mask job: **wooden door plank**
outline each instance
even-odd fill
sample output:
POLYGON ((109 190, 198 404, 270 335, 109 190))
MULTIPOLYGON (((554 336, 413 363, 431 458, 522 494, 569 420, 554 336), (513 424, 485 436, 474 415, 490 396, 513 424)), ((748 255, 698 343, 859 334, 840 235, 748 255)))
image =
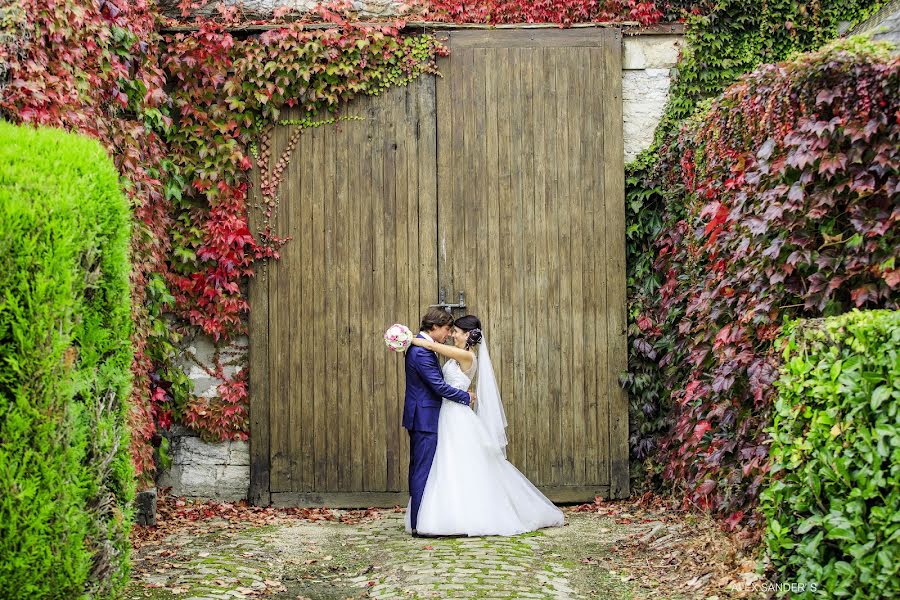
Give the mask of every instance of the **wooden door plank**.
MULTIPOLYGON (((373 158, 360 161, 360 195, 356 200, 361 203, 363 221, 360 225, 364 231, 363 263, 363 319, 372 326, 373 333, 377 330, 380 320, 379 301, 376 289, 376 280, 382 266, 377 262, 376 249, 379 242, 374 229, 374 221, 380 216, 381 190, 374 187, 374 172, 380 165, 375 166, 373 158)), ((369 405, 370 402, 377 402, 380 396, 374 385, 379 353, 364 353, 361 368, 363 380, 363 397, 358 400, 355 410, 360 429, 357 433, 364 473, 360 474, 361 489, 368 490, 373 488, 372 475, 378 460, 372 455, 371 450, 376 435, 369 405)), ((358 148, 362 156, 373 157, 378 125, 374 119, 374 110, 370 105, 360 104, 357 113, 363 120, 357 124, 362 142, 358 148)))
MULTIPOLYGON (((288 196, 287 202, 299 201, 302 207, 301 218, 302 222, 301 237, 292 243, 302 246, 300 270, 296 277, 300 280, 301 293, 296 306, 300 321, 305 326, 307 343, 311 336, 314 341, 318 324, 316 315, 319 296, 316 277, 316 270, 319 254, 315 245, 315 226, 322 218, 316 214, 322 200, 315 195, 316 181, 319 177, 318 169, 310 168, 310 161, 304 158, 315 151, 315 139, 319 132, 314 129, 309 129, 303 132, 295 152, 299 159, 296 169, 300 174, 299 196, 296 200, 288 196)), ((300 415, 302 423, 299 466, 295 488, 304 491, 315 489, 315 405, 319 378, 319 373, 316 369, 314 354, 301 347, 299 355, 301 378, 297 392, 301 399, 300 415)))
POLYGON ((325 416, 325 442, 324 463, 318 471, 317 490, 333 491, 337 489, 338 419, 336 413, 340 406, 335 402, 338 393, 338 383, 334 374, 339 373, 338 355, 343 350, 338 342, 338 303, 335 271, 338 267, 336 255, 337 215, 337 182, 334 166, 338 153, 336 147, 340 141, 335 133, 337 125, 329 125, 324 140, 323 163, 323 172, 327 173, 324 192, 325 211, 324 216, 324 289, 326 313, 322 331, 317 340, 325 354, 325 368, 323 372, 322 409, 325 416))
MULTIPOLYGON (((335 385, 332 416, 335 424, 335 464, 336 468, 335 485, 331 490, 346 491, 351 489, 350 433, 350 373, 352 362, 350 343, 350 271, 353 267, 350 262, 349 205, 351 201, 351 187, 348 166, 356 150, 350 148, 350 141, 346 133, 346 124, 340 121, 331 128, 335 141, 333 170, 335 174, 335 205, 334 228, 335 248, 334 269, 330 275, 335 281, 335 320, 334 337, 330 342, 335 345, 335 368, 330 376, 336 379, 335 385)), ((347 108, 344 104, 336 114, 343 119, 347 114, 347 108)))
POLYGON ((550 228, 549 216, 546 212, 547 171, 551 163, 546 144, 548 133, 552 132, 547 120, 546 93, 547 84, 544 66, 546 50, 541 47, 530 50, 529 62, 531 66, 532 116, 530 127, 534 133, 534 162, 533 241, 529 244, 533 252, 534 290, 534 339, 530 344, 534 353, 533 380, 537 393, 530 411, 535 414, 536 455, 538 460, 537 481, 541 485, 549 485, 552 480, 551 457, 555 450, 550 443, 550 418, 549 407, 552 383, 549 379, 549 361, 553 352, 552 345, 553 334, 548 302, 550 294, 547 261, 549 253, 548 232, 550 228))
MULTIPOLYGON (((486 237, 482 246, 484 255, 475 258, 482 263, 480 274, 485 278, 486 290, 481 292, 485 316, 482 322, 485 329, 484 333, 488 346, 493 352, 492 360, 502 360, 504 337, 498 333, 504 329, 501 315, 500 262, 500 216, 499 193, 500 184, 499 171, 498 124, 500 109, 497 85, 497 51, 477 50, 476 61, 484 63, 484 96, 485 124, 484 129, 486 168, 483 185, 484 195, 486 237)), ((503 390, 502 374, 497 361, 494 368, 499 389, 503 390)))
MULTIPOLYGON (((290 311, 289 284, 289 265, 280 261, 273 264, 272 270, 274 295, 273 350, 274 357, 272 374, 275 385, 271 410, 274 421, 272 425, 271 466, 270 491, 291 491, 289 421, 290 367, 286 350, 290 344, 289 332, 284 327, 290 311)), ((283 238, 291 234, 291 212, 285 203, 280 203, 276 211, 275 224, 277 234, 283 238)), ((276 160, 287 145, 287 140, 290 134, 288 128, 276 128, 272 137, 272 153, 276 160)))
MULTIPOLYGON (((466 200, 471 174, 471 133, 467 131, 467 126, 472 127, 469 112, 472 108, 472 85, 471 76, 473 55, 471 50, 458 50, 454 49, 451 55, 451 80, 455 82, 450 91, 453 96, 452 117, 452 141, 454 150, 452 160, 453 180, 452 193, 449 204, 441 197, 438 204, 439 228, 451 228, 452 237, 448 246, 442 250, 449 254, 448 261, 452 267, 449 279, 442 278, 441 284, 446 290, 447 302, 455 304, 458 300, 458 291, 464 291, 468 282, 466 278, 466 237, 467 221, 472 215, 466 212, 467 204, 466 200)), ((457 310, 454 316, 462 316, 457 310)))
MULTIPOLYGON (((437 61, 443 77, 437 77, 435 86, 437 174, 435 185, 435 211, 437 243, 436 254, 438 265, 436 287, 433 300, 429 300, 422 307, 423 312, 426 306, 437 302, 439 290, 442 286, 449 295, 453 291, 446 291, 452 284, 453 276, 452 257, 449 246, 454 245, 453 228, 446 227, 442 219, 453 212, 453 198, 459 183, 457 179, 459 174, 454 172, 454 149, 459 142, 458 133, 453 125, 455 98, 454 90, 447 83, 455 74, 456 57, 452 54, 437 61)), ((447 33, 446 40, 448 45, 452 45, 452 34, 447 33)))
MULTIPOLYGON (((391 90, 389 107, 385 112, 385 120, 393 124, 393 133, 387 140, 393 163, 392 169, 386 172, 386 177, 394 180, 394 216, 389 233, 390 242, 389 246, 391 288, 395 292, 389 298, 384 326, 390 325, 404 314, 406 302, 402 295, 408 288, 406 264, 408 257, 408 245, 406 217, 407 193, 405 145, 406 133, 405 88, 391 90)), ((403 385, 400 379, 402 365, 397 356, 387 355, 390 377, 389 391, 384 400, 380 418, 383 422, 385 444, 380 466, 381 482, 375 489, 385 491, 389 489, 390 471, 396 460, 392 455, 392 447, 396 440, 394 408, 403 392, 403 385)))
MULTIPOLYGON (((573 422, 574 428, 572 444, 573 476, 575 482, 584 482, 585 472, 583 448, 585 444, 584 402, 585 396, 585 340, 587 333, 589 316, 585 311, 588 300, 584 282, 584 259, 582 246, 585 235, 585 206, 583 175, 584 170, 580 154, 583 123, 569 123, 568 131, 567 176, 571 183, 569 187, 573 213, 571 238, 572 284, 574 341, 573 350, 573 379, 575 383, 575 392, 573 396, 573 422)), ((569 107, 581 116, 580 104, 585 93, 584 80, 580 73, 582 65, 577 62, 577 49, 570 49, 563 54, 567 63, 565 67, 570 83, 569 107)))
POLYGON ((520 160, 520 171, 523 181, 522 227, 524 236, 517 242, 522 248, 524 267, 522 274, 523 285, 521 301, 524 308, 524 339, 523 396, 525 404, 528 462, 528 474, 536 485, 544 485, 544 475, 542 469, 543 453, 542 440, 543 428, 539 421, 538 404, 543 394, 543 384, 537 377, 538 322, 540 317, 540 302, 541 290, 537 280, 536 257, 536 242, 539 225, 536 218, 537 188, 542 186, 537 180, 535 136, 537 130, 533 103, 535 92, 533 73, 533 66, 536 50, 532 48, 517 49, 519 56, 519 78, 522 91, 522 126, 520 131, 523 147, 520 160))
MULTIPOLYGON (((514 415, 516 433, 514 443, 520 452, 519 465, 523 472, 530 475, 531 457, 528 453, 527 402, 527 394, 525 374, 525 346, 526 342, 524 309, 525 285, 523 274, 525 269, 524 248, 521 242, 524 235, 524 207, 523 176, 521 172, 523 147, 520 125, 524 119, 523 95, 518 79, 518 74, 511 68, 507 73, 510 90, 510 121, 516 125, 515 131, 510 131, 510 139, 511 205, 514 238, 511 243, 513 282, 512 305, 514 309, 512 326, 513 336, 511 343, 513 350, 512 356, 513 376, 511 380, 516 408, 514 415)), ((521 64, 522 51, 518 48, 508 49, 511 65, 521 64)))
POLYGON ((607 289, 608 312, 609 358, 610 365, 608 386, 610 401, 610 494, 616 498, 626 497, 629 492, 628 435, 628 397, 618 381, 619 374, 627 369, 626 315, 624 169, 622 119, 622 83, 619 74, 621 70, 621 32, 615 31, 613 36, 606 39, 604 46, 607 73, 616 75, 609 78, 610 97, 607 102, 608 109, 604 114, 604 130, 607 137, 604 146, 604 195, 606 199, 606 238, 608 262, 607 289))
POLYGON ((595 470, 596 454, 596 408, 598 403, 596 383, 597 372, 603 368, 597 359, 599 350, 596 332, 596 312, 597 298, 603 294, 603 289, 598 287, 595 278, 595 265, 597 261, 593 224, 597 191, 596 180, 598 171, 601 167, 591 153, 595 135, 599 130, 600 123, 595 122, 591 108, 591 97, 598 95, 601 89, 590 67, 590 48, 573 48, 567 52, 575 81, 573 111, 580 115, 581 123, 573 148, 577 168, 576 173, 581 208, 580 221, 582 225, 580 248, 582 268, 583 353, 583 390, 580 407, 576 409, 576 422, 581 426, 576 429, 576 446, 580 455, 576 458, 577 480, 587 483, 597 483, 595 470))
MULTIPOLYGON (((405 206, 405 236, 407 244, 406 269, 404 274, 407 288, 406 302, 400 322, 415 330, 420 314, 420 275, 418 268, 420 258, 418 218, 419 188, 419 164, 421 116, 420 105, 423 87, 430 76, 421 76, 404 96, 404 115, 407 125, 406 133, 403 138, 405 146, 406 180, 407 198, 405 206)), ((398 391, 398 397, 393 400, 393 408, 387 424, 395 440, 393 447, 389 447, 387 491, 400 491, 404 489, 401 462, 404 461, 402 450, 404 438, 408 435, 402 427, 402 415, 405 387, 405 361, 398 357, 398 368, 400 372, 400 387, 398 391)))
MULTIPOLYGON (((299 319, 299 330, 304 331, 315 326, 316 299, 318 295, 314 281, 317 258, 314 254, 313 237, 316 201, 313 190, 318 174, 311 166, 312 161, 303 158, 313 151, 315 129, 308 129, 302 134, 294 154, 296 158, 291 169, 299 173, 296 197, 286 196, 287 202, 292 203, 302 223, 300 238, 293 241, 300 249, 297 266, 301 269, 297 276, 300 294, 294 300, 299 319)), ((314 355, 303 348, 302 337, 298 336, 292 346, 293 360, 299 363, 301 376, 295 387, 295 393, 300 401, 300 427, 292 433, 300 438, 298 468, 295 472, 295 489, 306 491, 314 489, 314 430, 315 418, 314 409, 316 386, 312 383, 318 379, 314 363, 314 355)))
MULTIPOLYGON (((326 214, 328 201, 325 197, 326 189, 326 181, 329 171, 325 157, 326 144, 325 139, 330 132, 324 127, 317 127, 312 132, 312 150, 307 156, 310 170, 316 173, 311 185, 312 212, 311 254, 317 258, 312 262, 314 295, 303 300, 314 307, 312 322, 315 330, 324 329, 328 316, 328 301, 325 282, 326 275, 324 258, 326 254, 326 214)), ((323 489, 327 482, 324 477, 327 466, 326 460, 328 415, 326 397, 327 347, 318 347, 313 353, 313 369, 315 379, 306 384, 310 394, 314 425, 312 467, 313 472, 312 485, 313 489, 323 489)), ((320 341, 315 331, 310 331, 312 343, 320 341)))
POLYGON ((568 122, 567 115, 569 95, 568 90, 568 81, 564 58, 558 52, 552 52, 554 68, 558 119, 556 143, 558 176, 557 181, 557 193, 560 221, 559 227, 560 277, 560 325, 562 338, 564 342, 561 349, 562 384, 561 395, 562 399, 559 416, 562 436, 559 448, 560 460, 562 465, 560 482, 564 485, 574 481, 573 441, 573 400, 576 384, 574 380, 573 358, 574 338, 576 334, 571 281, 572 266, 571 262, 572 232, 570 220, 569 179, 566 170, 566 156, 568 149, 568 122))
MULTIPOLYGON (((350 380, 348 413, 349 419, 349 466, 348 489, 352 491, 364 491, 365 456, 368 450, 366 445, 360 437, 364 430, 364 418, 358 407, 365 402, 363 381, 364 375, 364 362, 372 353, 373 328, 370 320, 364 318, 363 305, 366 286, 365 281, 367 254, 363 249, 367 238, 364 226, 366 205, 370 203, 367 193, 368 182, 362 177, 362 160, 359 160, 359 149, 365 145, 366 125, 357 121, 348 121, 343 128, 350 154, 349 175, 351 190, 349 198, 348 219, 350 234, 349 248, 350 254, 348 267, 350 271, 349 292, 350 359, 348 376, 350 380)), ((364 98, 348 107, 348 115, 357 116, 370 99, 364 98)))
POLYGON ((547 440, 552 451, 549 461, 549 485, 560 485, 562 468, 560 451, 562 424, 561 396, 564 385, 560 364, 564 339, 560 326, 562 316, 560 312, 560 272, 564 259, 560 254, 559 238, 560 220, 560 205, 562 201, 557 192, 559 181, 557 138, 559 116, 557 112, 557 90, 555 82, 556 63, 553 58, 553 51, 544 49, 542 53, 541 63, 543 115, 545 123, 543 127, 544 151, 547 162, 544 178, 544 216, 547 225, 546 229, 544 267, 547 277, 546 316, 547 320, 546 345, 547 349, 545 379, 548 385, 548 395, 544 402, 547 410, 547 440))
POLYGON ((509 49, 498 49, 497 53, 498 59, 496 74, 498 105, 507 111, 506 117, 500 120, 498 131, 498 170, 499 188, 498 201, 500 212, 500 251, 497 258, 500 262, 501 302, 501 320, 497 327, 503 330, 503 334, 497 337, 499 342, 498 365, 502 383, 501 393, 508 422, 508 455, 511 461, 521 468, 525 450, 519 442, 521 429, 518 422, 518 395, 515 385, 515 370, 516 344, 521 342, 516 334, 516 316, 520 308, 516 301, 516 275, 513 265, 515 238, 513 180, 515 167, 511 144, 513 138, 512 91, 511 57, 509 49))
MULTIPOLYGON (((374 260, 375 270, 374 302, 376 306, 374 320, 383 324, 390 318, 386 306, 387 302, 394 290, 389 289, 390 284, 387 278, 393 256, 387 238, 392 230, 392 222, 386 217, 393 209, 389 207, 393 203, 392 176, 387 175, 391 158, 385 150, 385 127, 384 118, 374 107, 370 114, 373 123, 372 172, 373 197, 381 199, 375 210, 372 222, 375 245, 374 260)), ((383 458, 381 441, 378 437, 383 437, 382 415, 387 397, 392 393, 389 388, 390 379, 388 373, 393 357, 384 352, 377 352, 375 362, 374 379, 372 383, 373 401, 368 404, 368 417, 371 434, 369 452, 370 463, 369 484, 368 489, 379 489, 384 476, 383 472, 379 475, 379 466, 383 458)))
MULTIPOLYGON (((463 313, 474 314, 482 321, 482 328, 488 317, 488 297, 485 265, 482 264, 486 246, 487 219, 488 213, 486 187, 486 173, 487 163, 485 129, 485 105, 484 84, 486 73, 481 49, 472 49, 472 85, 471 96, 473 105, 469 121, 471 122, 470 164, 472 169, 469 184, 467 212, 474 212, 473 218, 467 221, 467 243, 464 251, 467 274, 466 293, 469 306, 463 313)), ((472 388, 476 387, 473 380, 472 388)))
MULTIPOLYGON (((282 258, 290 273, 284 287, 288 305, 293 313, 292 321, 298 318, 298 309, 302 301, 302 290, 301 283, 303 266, 302 251, 302 238, 304 221, 306 220, 305 199, 302 194, 302 183, 303 175, 298 166, 297 154, 301 152, 302 141, 298 141, 294 152, 287 156, 287 164, 279 192, 282 197, 295 199, 286 203, 285 210, 290 216, 290 226, 289 233, 294 239, 282 248, 282 258)), ((290 472, 290 490, 295 491, 301 489, 301 461, 303 453, 302 437, 305 433, 302 420, 302 384, 304 376, 301 362, 293 358, 302 356, 300 349, 300 337, 297 327, 291 327, 288 336, 288 356, 289 366, 283 375, 287 380, 288 400, 288 414, 283 416, 288 423, 288 461, 290 472)), ((301 135, 297 127, 290 127, 286 130, 290 138, 301 135)))
MULTIPOLYGON (((605 92, 589 95, 586 112, 593 125, 585 130, 591 134, 587 139, 587 159, 593 167, 588 196, 592 201, 592 240, 590 244, 592 260, 592 296, 594 300, 592 321, 594 334, 595 362, 592 366, 594 387, 588 398, 589 402, 588 411, 592 430, 589 434, 594 441, 589 452, 586 468, 588 481, 609 485, 608 445, 608 347, 606 303, 607 271, 607 260, 604 230, 606 207, 603 167, 606 139, 603 116, 607 109, 605 92)), ((590 48, 587 61, 595 89, 602 90, 609 77, 620 75, 607 73, 603 64, 603 48, 590 48)))
MULTIPOLYGON (((350 177, 349 166, 358 154, 347 132, 355 123, 341 122, 339 128, 341 140, 339 157, 336 166, 341 182, 340 209, 338 218, 340 231, 338 248, 340 259, 338 265, 340 290, 339 294, 340 306, 339 320, 340 334, 339 339, 342 346, 340 369, 337 373, 340 381, 339 404, 340 415, 339 462, 339 491, 352 491, 352 474, 351 445, 353 436, 351 414, 354 408, 351 396, 353 378, 352 374, 357 366, 355 358, 358 346, 353 345, 354 331, 358 324, 357 315, 350 313, 351 299, 353 292, 351 284, 353 271, 358 269, 358 264, 354 264, 352 258, 353 237, 352 230, 356 228, 351 220, 351 204, 356 201, 355 186, 350 177)), ((349 115, 349 108, 345 103, 341 108, 339 113, 343 118, 349 115)))
MULTIPOLYGON (((418 319, 430 304, 437 302, 440 272, 446 269, 443 256, 439 249, 440 238, 445 232, 439 231, 437 207, 438 195, 438 179, 444 174, 449 173, 449 152, 439 152, 438 138, 442 135, 449 135, 449 106, 450 98, 446 97, 446 77, 428 77, 421 88, 418 98, 419 115, 418 144, 418 177, 419 181, 418 194, 419 265, 420 293, 415 322, 409 324, 414 333, 419 327, 418 319), (443 94, 445 99, 438 103, 439 92, 443 94)), ((449 65, 449 57, 439 58, 438 67, 444 73, 449 65)))
MULTIPOLYGON (((449 117, 446 92, 442 102, 438 104, 439 90, 446 90, 446 77, 426 77, 418 95, 419 123, 418 136, 418 197, 419 263, 419 301, 415 321, 409 324, 414 333, 418 331, 419 321, 427 306, 436 302, 440 275, 446 268, 438 246, 440 237, 443 233, 438 226, 438 178, 442 172, 449 172, 448 157, 438 151, 439 134, 448 134, 449 117)), ((401 482, 404 490, 408 490, 409 437, 405 432, 401 436, 401 482)), ((440 71, 446 73, 450 58, 440 58, 438 64, 440 71)))
POLYGON ((486 77, 485 64, 482 58, 483 50, 473 49, 471 53, 472 57, 471 94, 472 108, 471 115, 467 122, 467 136, 472 138, 469 144, 470 154, 468 161, 471 169, 467 196, 470 200, 466 204, 466 213, 472 213, 471 219, 467 218, 467 243, 462 252, 466 266, 466 293, 470 308, 463 312, 477 315, 482 321, 482 327, 489 316, 488 309, 487 273, 482 258, 486 249, 486 236, 488 221, 488 208, 485 170, 487 165, 485 130, 485 107, 484 82, 486 77), (468 300, 470 294, 472 299, 468 300))
MULTIPOLYGON (((267 506, 270 502, 269 484, 270 462, 270 419, 269 410, 271 402, 269 351, 270 332, 269 323, 269 287, 271 264, 256 266, 248 287, 249 317, 249 362, 250 446, 250 473, 249 502, 256 506, 267 506)), ((248 204, 248 222, 250 230, 257 240, 265 224, 262 207, 257 205, 261 200, 261 172, 255 161, 251 173, 251 192, 248 204)))

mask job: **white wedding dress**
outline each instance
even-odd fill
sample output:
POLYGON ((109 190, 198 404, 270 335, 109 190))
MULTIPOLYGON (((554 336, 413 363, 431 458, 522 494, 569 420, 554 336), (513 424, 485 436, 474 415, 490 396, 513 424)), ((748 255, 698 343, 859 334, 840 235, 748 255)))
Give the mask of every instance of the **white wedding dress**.
MULTIPOLYGON (((499 448, 480 417, 467 406, 444 399, 439 416, 437 449, 429 474, 418 514, 417 531, 422 534, 483 536, 490 535, 508 536, 564 524, 564 514, 532 484, 516 467, 506 460, 503 449, 499 448)), ((469 373, 464 373, 456 360, 448 360, 442 370, 447 384, 459 389, 468 390, 477 367, 474 361, 469 373)), ((410 514, 407 508, 406 530, 411 533, 410 514)))

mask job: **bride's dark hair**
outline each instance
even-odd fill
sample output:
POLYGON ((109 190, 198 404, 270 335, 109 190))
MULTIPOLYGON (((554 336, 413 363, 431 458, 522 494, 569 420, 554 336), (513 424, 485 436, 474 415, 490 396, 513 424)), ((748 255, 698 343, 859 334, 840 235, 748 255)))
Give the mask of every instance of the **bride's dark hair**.
POLYGON ((460 329, 467 332, 466 347, 471 348, 477 346, 481 341, 483 336, 481 323, 477 316, 473 315, 467 315, 455 320, 454 325, 460 329))

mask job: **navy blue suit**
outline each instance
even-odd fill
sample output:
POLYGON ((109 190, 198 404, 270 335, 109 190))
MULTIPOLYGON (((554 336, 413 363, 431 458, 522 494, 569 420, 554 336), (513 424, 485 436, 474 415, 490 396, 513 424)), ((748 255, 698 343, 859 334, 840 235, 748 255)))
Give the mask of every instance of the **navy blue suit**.
MULTIPOLYGON (((409 487, 411 499, 411 528, 416 529, 418 512, 425 486, 436 450, 439 414, 443 397, 468 406, 470 399, 467 391, 455 388, 446 384, 435 353, 425 348, 413 345, 407 350, 405 361, 406 383, 403 419, 403 426, 408 430, 410 437, 409 487)), ((418 338, 426 339, 419 333, 418 338)))

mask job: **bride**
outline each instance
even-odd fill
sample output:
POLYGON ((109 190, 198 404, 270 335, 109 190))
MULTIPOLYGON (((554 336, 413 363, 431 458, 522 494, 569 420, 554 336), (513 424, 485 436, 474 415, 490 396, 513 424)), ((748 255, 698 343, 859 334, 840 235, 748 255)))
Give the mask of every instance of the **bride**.
MULTIPOLYGON (((427 480, 417 518, 417 533, 428 535, 515 535, 546 527, 564 525, 563 512, 546 498, 505 456, 506 439, 505 430, 506 422, 486 343, 482 336, 481 323, 473 314, 455 320, 452 336, 453 346, 416 338, 412 343, 436 352, 449 359, 443 367, 444 382, 457 389, 468 390, 477 372, 477 401, 474 413, 468 406, 444 399, 440 410, 436 452, 427 480)), ((411 533, 410 513, 407 509, 406 530, 411 533)))

